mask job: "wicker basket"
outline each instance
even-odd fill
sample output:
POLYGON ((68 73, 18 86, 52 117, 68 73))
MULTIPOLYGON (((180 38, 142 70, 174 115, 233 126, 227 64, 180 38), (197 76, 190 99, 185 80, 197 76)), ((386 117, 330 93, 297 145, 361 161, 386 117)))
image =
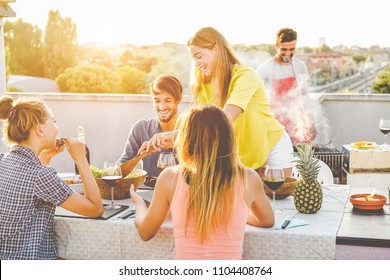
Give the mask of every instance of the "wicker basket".
MULTIPOLYGON (((128 178, 121 179, 115 186, 114 189, 114 198, 115 200, 124 199, 130 198, 130 194, 129 190, 131 186, 131 184, 133 184, 135 188, 135 190, 137 190, 140 184, 143 183, 147 173, 145 170, 133 170, 132 174, 133 173, 137 173, 137 174, 141 173, 142 175, 136 177, 128 178)), ((101 179, 99 178, 94 179, 96 180, 99 190, 103 199, 107 199, 110 200, 111 198, 111 187, 101 179)))
MULTIPOLYGON (((294 191, 297 184, 297 180, 296 178, 288 177, 286 179, 285 177, 285 182, 280 188, 275 191, 275 199, 284 199, 291 195, 294 191)), ((268 197, 272 198, 273 196, 272 190, 269 188, 264 184, 263 183, 265 192, 268 197)))

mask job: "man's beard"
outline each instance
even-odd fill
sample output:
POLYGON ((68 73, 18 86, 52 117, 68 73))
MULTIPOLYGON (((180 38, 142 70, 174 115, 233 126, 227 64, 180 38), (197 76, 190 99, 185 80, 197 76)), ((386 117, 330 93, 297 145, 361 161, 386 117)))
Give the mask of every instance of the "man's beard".
POLYGON ((172 118, 172 113, 168 118, 164 118, 164 119, 159 116, 159 121, 163 123, 168 123, 172 118))
POLYGON ((289 55, 291 56, 281 56, 281 60, 285 63, 289 63, 292 59, 293 55, 289 55))
POLYGON ((158 114, 159 121, 163 123, 168 123, 177 113, 177 109, 175 108, 171 110, 171 114, 167 117, 163 119, 164 118, 160 118, 162 117, 158 114))

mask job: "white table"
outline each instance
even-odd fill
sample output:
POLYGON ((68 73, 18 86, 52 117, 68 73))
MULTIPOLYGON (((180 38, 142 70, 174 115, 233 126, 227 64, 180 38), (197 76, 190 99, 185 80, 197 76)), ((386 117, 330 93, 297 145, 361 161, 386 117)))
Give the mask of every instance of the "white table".
MULTIPOLYGON (((247 225, 245 235, 243 259, 335 259, 336 236, 344 213, 345 205, 349 197, 349 186, 340 185, 336 186, 323 186, 324 197, 321 210, 315 214, 301 214, 294 207, 293 197, 289 197, 283 200, 277 200, 277 207, 283 210, 282 214, 277 214, 275 226, 282 222, 287 215, 293 215, 297 218, 308 221, 309 225, 281 230, 273 228, 260 228, 247 225)), ((147 242, 141 240, 135 227, 133 218, 123 219, 118 218, 121 214, 106 220, 55 217, 55 224, 56 241, 59 257, 65 259, 86 259, 90 260, 125 259, 174 259, 175 250, 172 223, 169 217, 153 239, 147 242)), ((132 202, 128 199, 116 202, 132 206, 132 202)))

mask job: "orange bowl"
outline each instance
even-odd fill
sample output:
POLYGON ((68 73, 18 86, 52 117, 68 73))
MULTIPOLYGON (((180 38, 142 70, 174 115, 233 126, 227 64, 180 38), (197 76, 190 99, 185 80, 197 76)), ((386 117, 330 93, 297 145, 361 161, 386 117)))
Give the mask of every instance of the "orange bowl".
MULTIPOLYGON (((275 199, 284 199, 291 195, 294 191, 297 184, 297 180, 296 178, 288 177, 286 179, 285 177, 285 182, 280 188, 275 191, 275 199)), ((264 184, 263 184, 265 192, 268 197, 272 198, 273 196, 272 190, 269 188, 264 184)))
POLYGON ((373 199, 374 200, 365 200, 364 198, 370 195, 371 194, 354 194, 356 195, 351 195, 350 200, 350 201, 353 205, 353 207, 358 209, 365 210, 377 210, 382 209, 386 202, 386 197, 382 195, 374 194, 373 199))
MULTIPOLYGON (((126 177, 120 180, 114 187, 114 199, 116 200, 121 199, 125 199, 130 198, 130 194, 129 190, 132 183, 137 191, 139 186, 144 180, 146 176, 147 172, 145 170, 135 169, 126 177)), ((100 178, 95 178, 101 195, 103 199, 111 199, 111 187, 100 178)))

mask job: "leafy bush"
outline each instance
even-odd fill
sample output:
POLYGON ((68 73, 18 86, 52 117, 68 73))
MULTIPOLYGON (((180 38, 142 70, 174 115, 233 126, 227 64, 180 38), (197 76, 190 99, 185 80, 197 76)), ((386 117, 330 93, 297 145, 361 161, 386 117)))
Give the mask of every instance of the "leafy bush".
POLYGON ((120 92, 127 93, 143 93, 147 92, 147 89, 145 83, 146 75, 147 77, 146 72, 143 71, 131 66, 126 65, 117 69, 116 74, 119 78, 122 91, 120 92))
POLYGON ((390 94, 390 64, 385 70, 379 73, 378 74, 375 81, 372 86, 372 93, 390 94))
POLYGON ((78 66, 66 69, 65 71, 56 78, 56 82, 61 92, 88 93, 114 93, 119 91, 119 80, 114 72, 103 66, 92 64, 87 64, 85 65, 78 65, 78 66))

